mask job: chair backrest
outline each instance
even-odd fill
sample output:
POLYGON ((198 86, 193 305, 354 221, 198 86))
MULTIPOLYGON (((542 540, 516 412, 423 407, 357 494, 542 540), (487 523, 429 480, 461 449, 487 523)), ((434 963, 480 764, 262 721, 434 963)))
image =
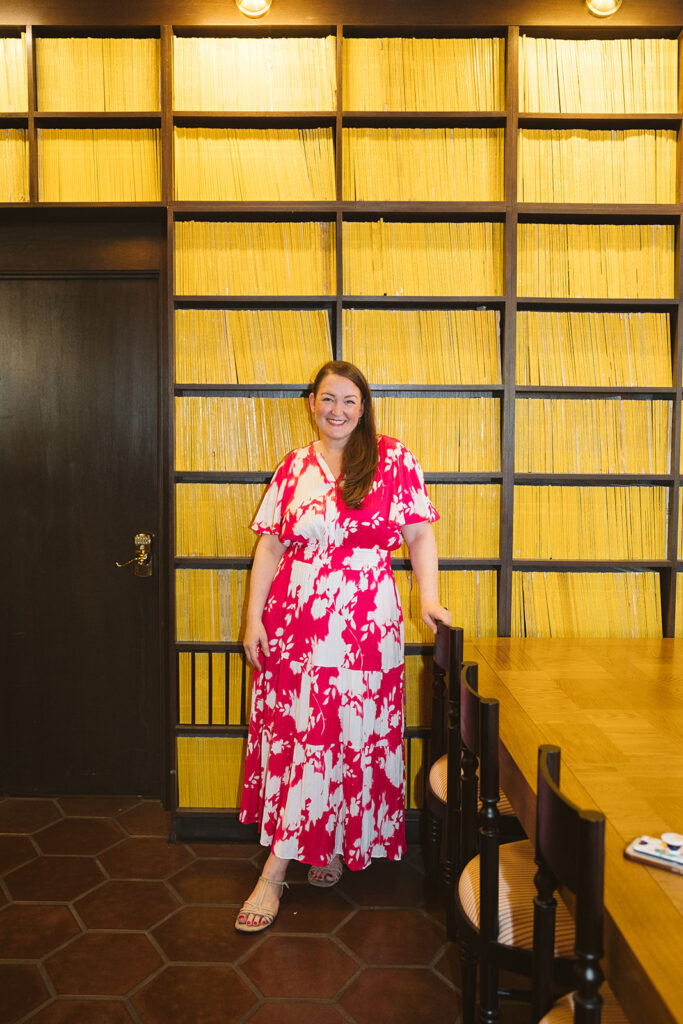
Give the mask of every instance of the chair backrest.
POLYGON ((498 753, 499 705, 497 700, 480 696, 478 692, 478 665, 472 662, 464 662, 460 682, 460 720, 462 781, 461 842, 463 865, 479 852, 480 860, 480 932, 483 943, 496 941, 498 934, 498 849, 500 841, 500 823, 497 805, 499 798, 499 758, 498 753))
POLYGON ((451 627, 439 621, 437 628, 433 654, 431 755, 432 763, 447 752, 447 722, 454 712, 452 705, 454 696, 459 706, 459 681, 463 655, 463 629, 459 627, 451 627))
POLYGON ((574 998, 576 1024, 599 1024, 602 1000, 598 992, 603 979, 599 963, 602 951, 605 818, 600 812, 580 809, 560 791, 560 748, 544 744, 539 748, 536 832, 536 861, 539 867, 535 880, 537 892, 534 904, 534 954, 532 1009, 534 1021, 541 1020, 553 1003, 552 980, 556 903, 553 892, 559 887, 567 888, 575 897, 577 991, 574 998))

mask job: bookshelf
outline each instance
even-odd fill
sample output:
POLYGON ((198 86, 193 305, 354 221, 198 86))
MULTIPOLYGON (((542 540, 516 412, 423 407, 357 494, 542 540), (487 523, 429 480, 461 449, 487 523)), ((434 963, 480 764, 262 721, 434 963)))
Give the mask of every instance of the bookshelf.
MULTIPOLYGON (((0 108, 0 188, 20 162, 27 185, 0 191, 0 204, 160 205, 167 213, 169 285, 167 309, 175 370, 172 398, 176 443, 169 506, 177 540, 168 556, 176 587, 171 619, 179 628, 170 643, 178 669, 170 700, 180 711, 172 732, 181 776, 177 823, 190 830, 209 807, 216 814, 238 790, 234 775, 219 786, 220 757, 239 767, 248 713, 249 676, 239 649, 239 609, 254 541, 244 526, 281 454, 310 437, 303 396, 310 371, 329 357, 348 358, 366 367, 377 398, 380 426, 415 448, 445 519, 439 529, 445 597, 471 633, 482 635, 580 635, 594 625, 576 611, 629 601, 642 609, 643 635, 680 635, 683 625, 681 522, 681 231, 683 170, 678 72, 679 26, 606 30, 591 22, 577 27, 439 25, 319 23, 275 23, 185 24, 55 27, 26 24, 0 30, 20 71, 0 108), (126 94, 67 89, 49 77, 66 45, 94 70, 108 47, 152 55, 153 76, 130 73, 126 94), (46 169, 46 142, 86 167, 108 152, 130 188, 122 196, 83 185, 63 193, 53 183, 74 175, 46 169), (539 54, 545 67, 560 59, 567 72, 554 94, 533 66, 539 54), (123 159, 133 133, 150 136, 148 158, 123 159), (153 190, 136 179, 143 163, 152 164, 153 190), (610 77, 617 66, 631 68, 618 89, 610 77), (569 172, 577 163, 590 166, 585 182, 569 172), (624 91, 644 63, 652 74, 624 91), (553 460, 553 452, 578 452, 583 458, 553 460), (197 807, 197 791, 214 794, 197 807), (447 74, 454 61, 468 73, 447 74)), ((394 559, 408 624, 407 685, 410 810, 418 809, 427 722, 424 689, 428 638, 412 614, 415 594, 404 549, 394 559)), ((605 631, 632 636, 635 620, 606 615, 605 631)))

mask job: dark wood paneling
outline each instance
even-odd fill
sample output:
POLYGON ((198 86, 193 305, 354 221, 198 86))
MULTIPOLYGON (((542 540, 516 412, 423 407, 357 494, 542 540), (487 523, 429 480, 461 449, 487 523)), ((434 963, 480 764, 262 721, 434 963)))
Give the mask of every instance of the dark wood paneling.
POLYGON ((398 0, 378 0, 371 4, 361 0, 274 0, 270 12, 258 21, 239 14, 232 0, 199 0, 195 4, 182 0, 121 0, 116 4, 94 4, 88 0, 9 0, 2 5, 0 20, 8 25, 26 23, 49 25, 157 25, 168 23, 183 25, 229 25, 250 29, 290 24, 301 25, 374 25, 419 26, 428 25, 503 26, 507 24, 538 26, 547 25, 576 27, 599 31, 607 31, 651 25, 680 26, 682 18, 680 0, 627 0, 616 14, 607 19, 597 19, 589 14, 581 0, 529 0, 522 2, 491 0, 487 3, 473 3, 469 0, 428 0, 419 4, 398 0))
POLYGON ((163 721, 159 655, 159 593, 166 560, 155 550, 155 575, 143 580, 113 564, 131 557, 135 532, 159 534, 158 465, 159 283, 156 273, 137 274, 76 275, 0 278, 0 343, 3 371, 0 389, 3 423, 0 463, 4 495, 0 525, 2 538, 0 614, 5 678, 0 699, 0 789, 9 793, 130 792, 160 796, 163 721))
POLYGON ((0 273, 26 272, 31 273, 62 271, 158 271, 162 265, 162 240, 165 229, 166 210, 112 210, 76 208, 0 210, 0 273))

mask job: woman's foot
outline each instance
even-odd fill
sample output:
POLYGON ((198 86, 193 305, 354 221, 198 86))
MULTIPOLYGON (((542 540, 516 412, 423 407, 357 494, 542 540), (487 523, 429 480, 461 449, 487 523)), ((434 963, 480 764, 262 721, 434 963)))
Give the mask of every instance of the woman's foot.
POLYGON ((273 924, 278 912, 281 898, 286 882, 272 879, 262 875, 259 879, 253 891, 243 905, 237 917, 235 924, 235 929, 244 932, 260 932, 273 924))
POLYGON ((341 855, 335 855, 328 865, 320 867, 311 867, 308 872, 308 880, 311 885, 325 888, 334 886, 340 880, 343 870, 343 863, 341 855))
POLYGON ((252 892, 241 908, 235 923, 236 930, 246 932, 259 932, 270 926, 277 915, 283 890, 286 885, 284 881, 289 861, 278 857, 271 852, 263 867, 263 872, 252 892))

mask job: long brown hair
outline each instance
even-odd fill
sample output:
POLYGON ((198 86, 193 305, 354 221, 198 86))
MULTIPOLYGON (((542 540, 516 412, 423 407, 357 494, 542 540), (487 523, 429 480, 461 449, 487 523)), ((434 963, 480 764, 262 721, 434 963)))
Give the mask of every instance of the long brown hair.
POLYGON ((370 389, 365 376, 355 365, 344 361, 330 361, 320 368, 311 387, 311 393, 316 397, 324 379, 331 374, 346 378, 360 390, 363 407, 363 412, 355 429, 348 439, 342 454, 342 465, 341 498, 349 508, 359 508, 372 485, 378 465, 377 433, 370 389))

